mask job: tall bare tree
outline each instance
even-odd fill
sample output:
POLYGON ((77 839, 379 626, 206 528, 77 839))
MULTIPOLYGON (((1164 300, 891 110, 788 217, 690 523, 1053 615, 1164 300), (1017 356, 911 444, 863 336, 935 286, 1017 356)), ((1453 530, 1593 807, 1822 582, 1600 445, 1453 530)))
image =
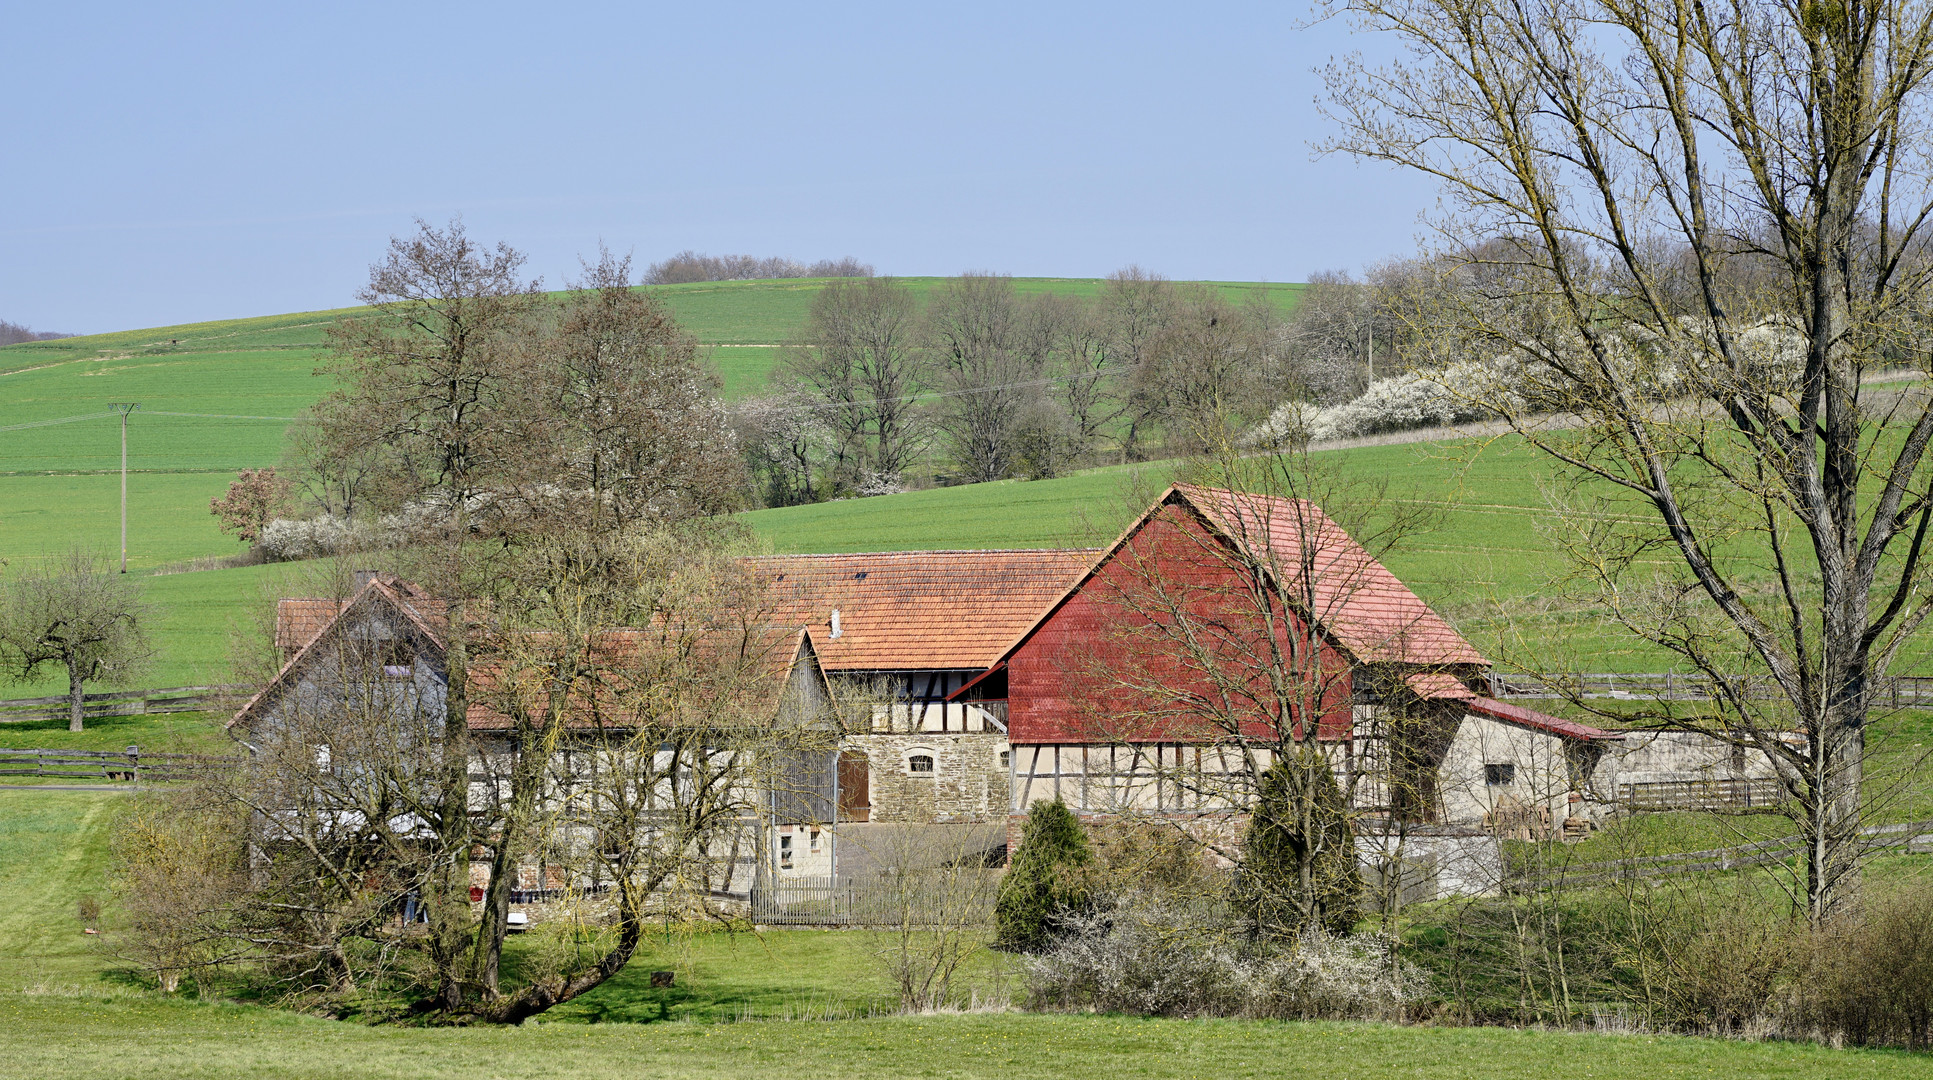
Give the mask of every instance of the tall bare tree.
POLYGON ((1152 343, 1163 332, 1177 304, 1176 288, 1165 278, 1133 264, 1109 275, 1098 296, 1099 316, 1105 328, 1109 363, 1133 390, 1125 394, 1127 426, 1121 438, 1122 461, 1135 457, 1143 434, 1159 405, 1139 392, 1136 376, 1149 359, 1152 343))
POLYGON ((1008 476, 1016 460, 1015 420, 1026 402, 1039 394, 1044 356, 1037 347, 1041 338, 1027 333, 1024 305, 1013 289, 1011 277, 989 273, 969 273, 946 281, 934 292, 927 313, 939 384, 945 393, 940 422, 950 455, 962 478, 970 482, 997 480, 1008 476))
POLYGON ((823 405, 821 420, 849 431, 861 441, 856 468, 896 485, 924 447, 925 436, 917 408, 917 398, 931 386, 932 378, 919 334, 919 314, 915 298, 904 285, 888 277, 832 282, 815 296, 803 333, 806 350, 789 358, 785 373, 823 405))
MULTIPOLYGON (((385 259, 373 266, 359 298, 376 310, 370 315, 336 323, 329 331, 333 355, 326 368, 339 384, 314 410, 325 440, 347 453, 378 449, 383 493, 390 505, 427 504, 436 508, 441 530, 437 557, 424 561, 422 573, 431 589, 450 600, 446 715, 440 727, 444 776, 441 799, 430 819, 445 851, 467 849, 469 623, 464 603, 478 589, 470 539, 480 501, 507 485, 524 453, 515 407, 539 294, 519 273, 525 257, 504 244, 489 248, 470 239, 459 220, 440 230, 419 219, 414 235, 392 239, 385 259)), ((430 915, 432 951, 446 1008, 461 1004, 459 961, 469 927, 466 868, 446 859, 441 882, 424 893, 430 915)))
POLYGON ((1337 0, 1362 29, 1396 35, 1409 57, 1386 67, 1343 59, 1326 70, 1336 150, 1417 170, 1443 185, 1442 245, 1471 283, 1446 320, 1505 367, 1518 392, 1481 395, 1533 444, 1591 481, 1628 495, 1621 518, 1594 517, 1589 545, 1613 618, 1708 674, 1722 695, 1717 714, 1660 719, 1737 736, 1777 760, 1809 843, 1802 903, 1815 921, 1843 908, 1858 888, 1862 789, 1875 688, 1928 614, 1923 543, 1933 511, 1925 454, 1933 433, 1933 398, 1861 385, 1878 366, 1929 367, 1926 319, 1933 265, 1926 256, 1933 187, 1924 156, 1933 54, 1933 5, 1869 0, 1788 4, 1564 0, 1505 6, 1485 0, 1337 0), (1676 570, 1655 579, 1632 560, 1657 550, 1674 553, 1676 570), (1551 411, 1583 418, 1581 434, 1554 432, 1538 416, 1551 411), (1778 688, 1772 704, 1746 693, 1748 675, 1778 688))
POLYGON ((589 536, 617 533, 644 522, 677 520, 732 509, 744 479, 727 413, 717 400, 717 379, 701 365, 697 339, 677 324, 657 297, 632 287, 629 261, 603 250, 563 303, 555 323, 533 331, 517 353, 521 362, 502 427, 517 435, 516 490, 504 493, 505 509, 529 515, 521 529, 553 530, 569 522, 589 536))
POLYGON ((106 678, 124 677, 137 671, 151 656, 146 633, 151 611, 142 601, 137 580, 113 573, 110 565, 93 552, 75 546, 46 566, 28 569, 6 585, 0 595, 0 663, 11 677, 23 681, 35 679, 48 667, 63 671, 68 679, 69 731, 83 731, 84 684, 106 678))

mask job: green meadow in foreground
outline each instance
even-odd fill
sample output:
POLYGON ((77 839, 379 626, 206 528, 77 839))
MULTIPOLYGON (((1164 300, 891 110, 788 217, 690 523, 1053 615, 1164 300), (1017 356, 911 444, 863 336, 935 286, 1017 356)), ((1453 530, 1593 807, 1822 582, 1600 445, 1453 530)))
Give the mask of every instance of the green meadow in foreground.
POLYGON ((291 1080, 353 1076, 366 1080, 475 1080, 479 1078, 639 1078, 728 1077, 732 1080, 939 1077, 980 1078, 1260 1078, 1489 1080, 1731 1078, 1735 1080, 1860 1080, 1927 1076, 1927 1062, 1903 1053, 1835 1050, 1805 1045, 1479 1029, 1401 1028, 1369 1024, 1191 1021, 995 1014, 887 1018, 850 1021, 762 1021, 726 1024, 585 1025, 548 1023, 511 1029, 370 1028, 245 1007, 175 1004, 127 995, 0 995, 0 1066, 15 1076, 65 1080, 153 1077, 291 1080))
POLYGON ((656 938, 620 978, 534 1024, 511 1029, 371 1027, 254 1006, 163 998, 123 972, 108 938, 85 935, 76 915, 79 898, 108 896, 107 839, 114 814, 128 795, 0 790, 0 1076, 82 1080, 136 1077, 409 1080, 552 1077, 900 1078, 909 1076, 974 1078, 1269 1077, 1509 1080, 1555 1077, 1884 1079, 1928 1075, 1926 1058, 1888 1051, 1837 1051, 1813 1045, 1366 1024, 1159 1020, 1003 1013, 839 1020, 887 1007, 891 998, 864 933, 805 931, 656 938), (677 971, 675 991, 649 989, 652 968, 677 971))

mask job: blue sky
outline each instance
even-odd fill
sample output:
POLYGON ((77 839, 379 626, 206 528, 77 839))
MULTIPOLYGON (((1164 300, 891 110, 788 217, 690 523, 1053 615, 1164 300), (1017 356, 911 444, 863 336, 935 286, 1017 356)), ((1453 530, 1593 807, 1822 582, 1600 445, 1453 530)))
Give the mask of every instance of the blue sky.
POLYGON ((1305 29, 1308 7, 1267 4, 675 5, 436 5, 384 4, 11 5, 5 17, 7 60, 0 68, 0 317, 43 329, 88 332, 346 305, 386 240, 420 215, 439 222, 460 213, 474 235, 523 248, 533 272, 558 285, 600 241, 645 263, 682 249, 814 259, 852 254, 896 275, 990 269, 1022 275, 1097 276, 1134 261, 1177 278, 1299 280, 1322 267, 1356 267, 1412 246, 1433 190, 1420 179, 1309 152, 1323 132, 1315 67, 1362 44, 1333 23, 1305 29))

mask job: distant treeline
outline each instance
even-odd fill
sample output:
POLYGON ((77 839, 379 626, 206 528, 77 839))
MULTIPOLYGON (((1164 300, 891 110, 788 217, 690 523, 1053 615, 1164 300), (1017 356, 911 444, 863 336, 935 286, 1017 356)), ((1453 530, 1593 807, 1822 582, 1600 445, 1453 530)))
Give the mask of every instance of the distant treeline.
POLYGON ((771 393, 736 404, 738 438, 760 502, 772 506, 891 492, 930 483, 982 482, 1014 476, 1051 477, 1085 465, 1180 453, 1227 444, 1282 403, 1310 398, 1313 387, 1333 386, 1344 400, 1361 380, 1327 352, 1304 348, 1282 312, 1259 290, 1240 303, 1212 285, 1176 283, 1132 266, 1110 276, 1093 296, 1019 292, 1007 275, 974 272, 945 280, 926 293, 890 277, 834 282, 816 294, 808 317, 774 371, 771 393))
POLYGON ((0 346, 36 341, 57 339, 75 336, 63 333, 35 331, 24 325, 0 319, 0 346))
POLYGON ((717 281, 800 278, 864 278, 873 276, 874 268, 850 256, 834 260, 821 260, 808 264, 781 257, 760 258, 747 255, 707 255, 687 250, 649 266, 644 276, 645 283, 657 285, 717 281))

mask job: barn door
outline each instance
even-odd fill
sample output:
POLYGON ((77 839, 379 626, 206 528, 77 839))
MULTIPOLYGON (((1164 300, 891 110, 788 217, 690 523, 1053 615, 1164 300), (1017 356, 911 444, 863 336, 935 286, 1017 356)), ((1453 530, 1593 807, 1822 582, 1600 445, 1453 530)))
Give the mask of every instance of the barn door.
POLYGON ((850 822, 867 822, 870 816, 869 765, 867 756, 863 752, 847 751, 841 754, 838 761, 839 804, 838 809, 839 820, 850 822))

